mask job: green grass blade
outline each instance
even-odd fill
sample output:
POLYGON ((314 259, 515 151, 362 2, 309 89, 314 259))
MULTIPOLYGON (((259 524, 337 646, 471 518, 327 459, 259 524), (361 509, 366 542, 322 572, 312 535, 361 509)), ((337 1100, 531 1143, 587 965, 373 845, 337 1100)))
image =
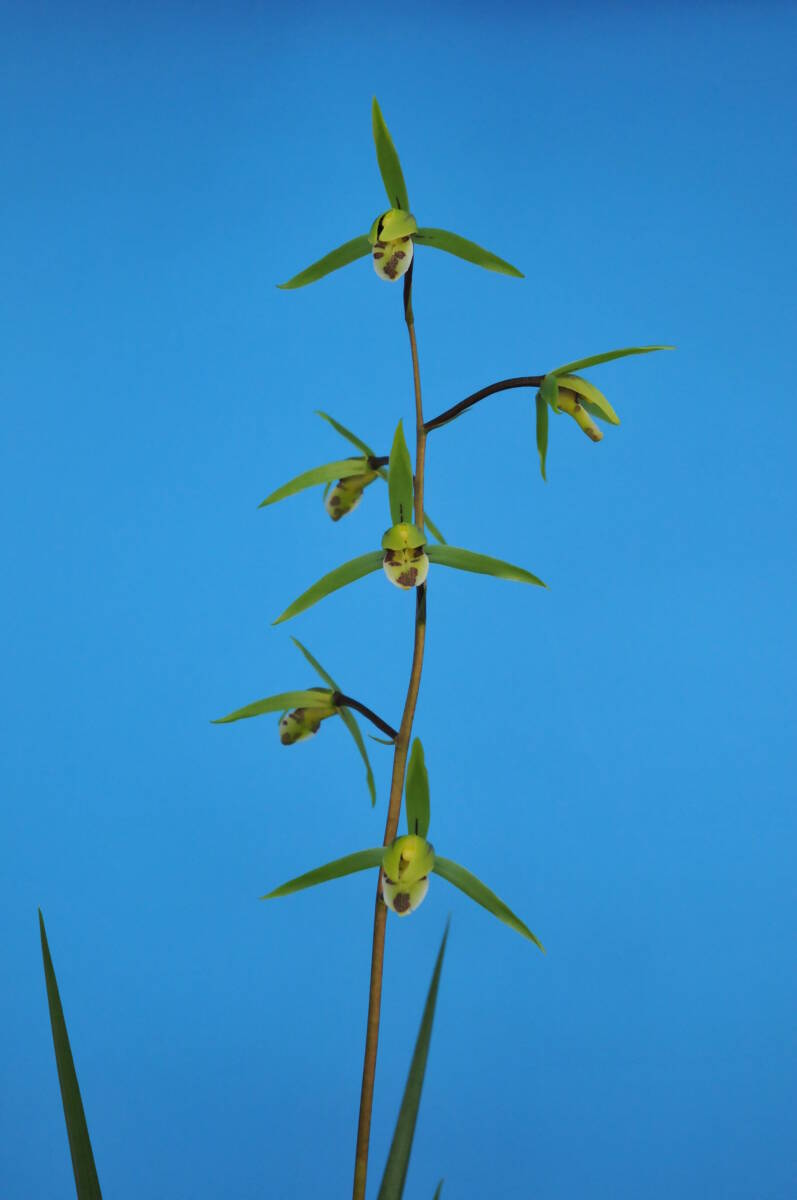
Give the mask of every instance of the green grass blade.
POLYGON ((392 525, 413 522, 413 492, 414 486, 411 460, 403 431, 403 423, 400 419, 395 433, 390 455, 388 477, 389 499, 392 525))
POLYGON ((530 584, 542 587, 548 586, 536 576, 523 568, 492 557, 449 545, 427 545, 426 552, 430 562, 470 572, 490 575, 502 579, 530 584))
POLYGON ((365 474, 369 470, 367 462, 364 458, 349 458, 328 463, 306 471, 274 491, 262 501, 258 507, 263 508, 308 488, 324 483, 330 483, 349 476, 365 474))
POLYGON ((293 691, 279 694, 256 701, 210 722, 216 724, 231 723, 239 720, 276 712, 280 713, 297 708, 318 707, 329 702, 330 693, 324 689, 313 690, 293 691))
POLYGON ((539 392, 535 397, 536 409, 536 439, 542 477, 546 481, 546 463, 549 427, 548 404, 539 392))
POLYGON ((272 624, 278 624, 304 611, 333 592, 381 568, 383 559, 383 551, 374 551, 349 561, 324 576, 298 597, 272 624))
POLYGON ((376 793, 374 777, 367 751, 362 735, 356 720, 350 710, 342 706, 338 711, 344 724, 350 733, 364 762, 366 770, 366 779, 372 806, 376 803, 376 793))
POLYGON ((458 888, 465 894, 511 928, 534 943, 545 953, 542 943, 508 907, 502 900, 474 875, 458 864, 436 854, 433 871, 458 888))
POLYGON ((548 373, 556 376, 569 375, 586 368, 624 357, 664 350, 674 350, 675 346, 663 345, 651 345, 653 346, 635 347, 614 350, 610 351, 571 362, 555 369, 548 373))
POLYGON ((363 234, 343 244, 293 277, 285 283, 277 285, 281 290, 290 290, 302 287, 314 282, 330 273, 347 265, 371 253, 371 247, 367 235, 363 234))
POLYGON ((40 936, 50 1020, 58 1075, 78 1200, 101 1200, 101 1193, 77 1078, 56 978, 50 954, 43 917, 39 909, 40 936))
POLYGON ((422 743, 417 736, 414 740, 407 770, 405 789, 405 802, 408 830, 409 834, 416 834, 423 838, 427 837, 430 821, 430 793, 428 776, 422 743))
MULTIPOLYGON (((380 1189, 377 1200, 401 1200, 403 1193, 420 1102, 430 1044, 440 978, 448 934, 447 926, 441 943, 426 1000, 409 1072, 380 1189)), ((441 1183, 436 1194, 440 1194, 441 1183)))
POLYGON ((370 457, 376 457, 375 452, 362 440, 331 416, 320 410, 316 410, 316 414, 318 415, 328 423, 343 437, 356 447, 362 451, 365 456, 370 457))
POLYGON ((281 897, 323 883, 367 869, 380 866, 385 851, 383 845, 377 848, 362 850, 337 859, 293 879, 260 898, 264 900, 281 897))
POLYGON ((424 521, 425 525, 437 541, 442 544, 446 544, 446 540, 436 525, 424 509, 424 521))
POLYGON ((620 425, 620 419, 602 392, 589 381, 576 376, 564 376, 559 378, 560 385, 577 393, 581 404, 594 417, 616 426, 620 425))
POLYGON ((429 227, 419 229, 413 238, 416 243, 445 251, 462 259, 489 270, 515 277, 524 278, 523 273, 506 261, 477 244, 449 231, 429 227))
POLYGON ((291 640, 299 650, 310 665, 324 681, 335 691, 341 691, 338 685, 324 669, 318 661, 302 643, 296 638, 292 636, 291 640))
POLYGON ((372 124, 373 136, 379 168, 391 207, 409 212, 409 203, 407 190, 398 154, 375 97, 372 103, 372 124))

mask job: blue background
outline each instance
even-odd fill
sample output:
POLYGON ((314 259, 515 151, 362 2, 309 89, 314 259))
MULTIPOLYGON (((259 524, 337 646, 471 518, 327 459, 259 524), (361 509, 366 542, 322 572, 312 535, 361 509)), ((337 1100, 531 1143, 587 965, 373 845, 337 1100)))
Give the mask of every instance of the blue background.
POLYGON ((378 282, 367 259, 302 292, 280 293, 273 285, 368 226, 385 205, 370 138, 370 99, 376 92, 399 149, 418 221, 457 229, 520 265, 525 282, 489 274, 444 255, 418 250, 415 309, 428 417, 488 382, 621 345, 672 341, 678 350, 592 370, 624 422, 594 447, 567 418, 552 419, 548 485, 538 478, 530 392, 500 394, 429 440, 426 503, 450 541, 522 562, 549 582, 549 592, 438 570, 429 581, 429 646, 417 717, 432 781, 432 841, 493 885, 547 943, 546 958, 439 880, 411 921, 390 920, 369 1194, 375 1196, 436 949, 449 911, 453 922, 407 1194, 429 1197, 442 1174, 447 1197, 793 1197, 795 1024, 794 592, 794 10, 786 5, 524 6, 310 6, 3 4, 0 44, 3 464, 3 809, 0 1172, 4 1197, 69 1197, 72 1187, 41 972, 35 907, 45 914, 104 1191, 109 1198, 348 1196, 361 1067, 374 883, 369 873, 265 907, 259 894, 318 862, 381 840, 391 752, 373 744, 380 803, 371 811, 353 744, 336 722, 303 747, 280 749, 274 717, 219 729, 209 719, 265 694, 315 683, 287 636, 301 637, 348 691, 398 723, 410 659, 413 601, 374 575, 277 630, 269 622, 320 573, 374 546, 388 522, 385 488, 374 484, 356 514, 332 526, 316 490, 259 513, 258 500, 299 470, 350 452, 312 411, 324 407, 386 453, 398 417, 412 420, 411 377, 399 288, 378 282))

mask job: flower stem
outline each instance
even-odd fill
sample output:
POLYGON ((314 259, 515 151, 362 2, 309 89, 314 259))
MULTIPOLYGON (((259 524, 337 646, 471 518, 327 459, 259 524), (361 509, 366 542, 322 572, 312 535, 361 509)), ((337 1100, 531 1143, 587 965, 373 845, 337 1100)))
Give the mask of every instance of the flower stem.
MULTIPOLYGON (((353 1200, 364 1200, 365 1196, 371 1121, 378 1043, 387 910, 380 896, 381 876, 380 870, 376 894, 365 1050, 354 1171, 353 1200)), ((396 739, 384 844, 389 844, 396 838, 410 738, 421 678, 426 632, 426 583, 416 589, 416 605, 412 664, 405 703, 399 730, 396 739)), ((415 516, 419 529, 424 529, 423 496, 426 434, 423 419, 420 375, 411 296, 414 261, 404 277, 404 312, 409 335, 413 371, 416 417, 415 516)))
POLYGON ((332 694, 332 706, 353 708, 367 718, 376 727, 394 741, 398 735, 396 730, 365 705, 353 698, 347 696, 337 691, 332 694))
POLYGON ((532 376, 516 377, 496 382, 480 390, 459 402, 425 424, 424 429, 427 434, 433 430, 443 426, 480 401, 490 395, 500 391, 523 387, 539 388, 545 376, 539 375, 532 376))

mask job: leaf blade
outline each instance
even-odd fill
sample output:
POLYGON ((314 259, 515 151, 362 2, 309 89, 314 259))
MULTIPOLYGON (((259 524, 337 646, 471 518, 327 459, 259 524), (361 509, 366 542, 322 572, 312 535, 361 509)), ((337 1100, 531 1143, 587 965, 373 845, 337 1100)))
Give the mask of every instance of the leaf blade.
POLYGON ((325 575, 298 597, 288 607, 272 624, 277 625, 304 611, 335 591, 356 581, 377 570, 382 566, 383 551, 374 551, 347 562, 325 575))
POLYGON ((430 821, 430 796, 429 783, 423 747, 420 738, 416 737, 413 742, 407 772, 405 787, 405 804, 408 830, 409 834, 416 834, 425 839, 428 833, 430 821))
POLYGON ((329 694, 325 690, 313 691, 308 689, 277 694, 251 703, 228 714, 223 717, 212 720, 212 724, 224 724, 276 712, 280 713, 297 708, 320 707, 326 702, 329 694))
POLYGON ((524 278, 523 273, 506 261, 478 244, 449 231, 430 227, 418 228, 413 240, 420 244, 441 250, 488 270, 518 278, 524 278))
POLYGON ((308 285, 341 268, 369 254, 372 250, 367 235, 363 234, 343 244, 295 275, 284 283, 277 285, 280 290, 292 290, 308 285))
MULTIPOLYGON (((427 1063, 440 979, 449 929, 447 925, 441 942, 426 999, 415 1047, 377 1200, 402 1200, 427 1063)), ((436 1194, 440 1195, 441 1181, 436 1194)))
POLYGON ((540 579, 525 569, 502 560, 445 544, 447 545, 427 545, 425 550, 430 562, 474 573, 485 574, 506 580, 526 583, 544 588, 548 586, 540 579))
POLYGON ((384 845, 376 848, 365 849, 339 858, 296 877, 261 897, 262 900, 278 898, 339 878, 367 869, 380 866, 384 852, 384 845))
POLYGON ((614 350, 580 359, 556 368, 548 373, 557 376, 570 375, 580 370, 624 357, 665 350, 674 350, 675 346, 665 345, 653 345, 641 347, 633 347, 614 350))
POLYGON ((76 1072, 42 914, 38 909, 40 937, 50 1022, 58 1076, 78 1200, 102 1200, 100 1187, 76 1072))
POLYGON ((374 777, 364 740, 356 720, 350 710, 343 705, 338 710, 344 725, 351 735, 365 764, 366 772, 366 780, 371 800, 371 805, 375 807, 376 799, 376 791, 374 777))
POLYGON ((369 470, 366 458, 349 458, 320 465, 302 473, 275 490, 257 506, 263 508, 308 488, 325 483, 335 482, 339 479, 354 475, 366 474, 369 470))
POLYGON ((400 420, 396 429, 389 458, 388 477, 389 501, 392 525, 413 522, 413 503, 414 487, 412 467, 409 452, 403 432, 403 422, 400 420))
POLYGON ((316 410, 316 415, 318 415, 328 423, 343 437, 356 447, 361 450, 366 457, 376 457, 375 452, 365 442, 330 415, 321 410, 316 410))
POLYGON ((436 854, 433 871, 460 890, 467 896, 511 928, 532 942, 545 954, 544 946, 525 924, 502 900, 474 875, 465 868, 454 862, 436 854))
POLYGON ((410 208, 405 180, 398 154, 376 98, 372 99, 372 130, 379 169, 391 207, 409 212, 410 208))

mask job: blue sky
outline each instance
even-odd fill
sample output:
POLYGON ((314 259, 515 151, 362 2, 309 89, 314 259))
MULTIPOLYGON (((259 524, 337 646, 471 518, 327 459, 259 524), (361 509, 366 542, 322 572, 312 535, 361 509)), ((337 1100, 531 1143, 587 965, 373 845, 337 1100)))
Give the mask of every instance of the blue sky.
POLYGON ((385 205, 370 138, 370 97, 377 93, 400 152, 416 217, 481 241, 526 271, 519 282, 419 249, 415 308, 426 411, 430 417, 484 384, 621 345, 673 342, 679 349, 592 370, 623 421, 594 447, 567 418, 552 419, 548 484, 537 473, 531 392, 502 393, 429 439, 426 504, 450 541, 525 564, 548 582, 548 592, 437 570, 429 582, 429 644, 417 719, 432 782, 432 842, 498 889, 547 944, 546 958, 437 880, 419 913, 389 926, 370 1191, 375 1196, 436 949, 449 912, 453 922, 407 1194, 430 1196, 440 1175, 448 1197, 791 1197, 795 1082, 794 500, 790 365, 795 323, 793 10, 785 5, 403 6, 399 13, 362 6, 62 4, 0 5, 0 120, 4 161, 0 368, 6 685, 2 694, 4 829, 1 1174, 8 1197, 69 1196, 71 1175, 48 1028, 35 913, 44 910, 104 1191, 108 1196, 275 1197, 349 1194, 361 1062, 374 880, 361 876, 265 906, 256 897, 293 873, 381 839, 391 754, 373 745, 379 800, 372 812, 352 744, 332 723, 307 745, 281 749, 272 717, 219 729, 208 720, 256 697, 313 683, 287 635, 301 637, 348 691, 398 723, 411 653, 412 601, 374 575, 276 630, 269 622, 320 573, 374 546, 389 521, 385 489, 375 484, 353 516, 332 526, 315 491, 258 513, 259 499, 296 472, 349 451, 313 412, 323 407, 386 453, 397 419, 412 420, 411 375, 398 288, 378 281, 367 259, 303 291, 281 294, 273 285, 367 227, 385 205))

